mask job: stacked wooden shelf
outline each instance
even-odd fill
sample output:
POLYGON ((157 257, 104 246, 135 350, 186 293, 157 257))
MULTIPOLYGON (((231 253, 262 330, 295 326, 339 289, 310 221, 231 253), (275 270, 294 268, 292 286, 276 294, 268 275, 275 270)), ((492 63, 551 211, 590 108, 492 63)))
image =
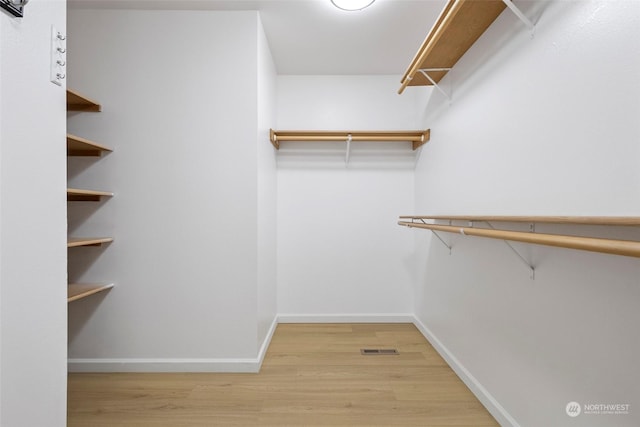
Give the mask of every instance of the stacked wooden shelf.
POLYGON ((67 188, 67 201, 100 201, 104 197, 112 197, 113 193, 109 192, 93 190, 67 188))
MULTIPOLYGON (((67 134, 67 156, 99 157, 112 151, 110 148, 93 141, 75 135, 67 134)), ((70 283, 68 287, 68 302, 75 301, 112 288, 114 284, 88 284, 70 283)), ((67 89, 67 111, 100 112, 101 108, 100 104, 74 91, 67 89)), ((67 201, 99 201, 106 197, 113 197, 112 192, 73 188, 67 188, 67 201)), ((113 241, 113 237, 69 237, 67 241, 67 248, 94 246, 100 246, 113 241)))
POLYGON ((67 241, 67 247, 70 248, 74 247, 91 246, 100 246, 103 244, 112 242, 114 238, 108 237, 69 237, 67 241))
POLYGON ((504 10, 506 6, 502 0, 450 0, 447 4, 411 62, 401 81, 401 86, 398 93, 402 93, 407 86, 421 86, 434 84, 419 70, 424 70, 436 84, 446 75, 448 69, 452 68, 458 61, 504 10))
POLYGON ((84 138, 69 134, 67 134, 67 155, 70 156, 99 157, 112 151, 111 149, 95 142, 84 138))
POLYGON ((68 285, 68 302, 70 302, 78 300, 112 288, 114 284, 77 284, 73 283, 68 285))
POLYGON ((67 111, 96 112, 101 112, 101 105, 95 101, 92 100, 72 90, 67 89, 67 111))

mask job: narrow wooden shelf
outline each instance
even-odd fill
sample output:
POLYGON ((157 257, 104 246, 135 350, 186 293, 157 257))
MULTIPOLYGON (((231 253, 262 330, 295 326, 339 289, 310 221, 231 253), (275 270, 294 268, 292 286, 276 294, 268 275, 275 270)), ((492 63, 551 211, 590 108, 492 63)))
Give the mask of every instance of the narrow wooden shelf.
POLYGON ((106 153, 113 151, 109 148, 90 140, 70 134, 67 134, 67 156, 74 156, 99 157, 106 153))
POLYGON ((67 89, 67 111, 76 111, 97 112, 101 112, 101 105, 95 101, 92 100, 70 89, 67 89))
POLYGON ((482 221, 538 223, 567 224, 598 225, 625 226, 640 226, 640 217, 614 216, 400 216, 400 219, 409 219, 424 220, 428 219, 437 220, 468 221, 482 221))
POLYGON ((296 130, 276 130, 270 129, 270 140, 276 149, 280 149, 280 142, 285 141, 310 142, 313 141, 346 141, 350 138, 351 141, 387 142, 411 142, 413 150, 415 150, 430 140, 430 130, 402 131, 351 131, 347 130, 341 131, 296 130))
POLYGON ((69 248, 73 247, 90 246, 100 246, 103 244, 112 242, 114 238, 108 237, 77 237, 71 238, 71 236, 68 240, 67 247, 69 248))
POLYGON ((106 290, 113 288, 114 284, 74 284, 68 284, 68 302, 76 301, 106 290))
POLYGON ((112 197, 114 193, 110 192, 91 190, 79 189, 67 188, 67 201, 100 201, 102 197, 112 197))
POLYGON ((443 70, 454 66, 458 61, 503 11, 507 7, 502 0, 449 0, 441 14, 422 44, 401 80, 402 85, 397 93, 402 93, 407 86, 433 85, 419 70, 441 70, 428 72, 429 76, 437 83, 446 75, 447 71, 443 70))
POLYGON ((403 216, 399 219, 408 219, 412 221, 398 221, 399 225, 411 228, 418 228, 459 234, 504 240, 575 249, 626 256, 636 257, 640 258, 640 241, 621 240, 531 232, 525 232, 469 226, 446 225, 423 222, 426 220, 458 220, 481 221, 542 222, 568 224, 615 225, 640 225, 640 217, 606 217, 518 216, 451 216, 447 217, 441 216, 403 216))

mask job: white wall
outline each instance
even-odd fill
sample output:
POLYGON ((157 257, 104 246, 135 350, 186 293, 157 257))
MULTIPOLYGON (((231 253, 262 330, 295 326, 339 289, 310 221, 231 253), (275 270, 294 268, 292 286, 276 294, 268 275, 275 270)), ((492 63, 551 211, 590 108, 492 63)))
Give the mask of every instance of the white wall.
POLYGON ((261 22, 258 17, 259 28, 257 33, 258 41, 258 87, 257 148, 258 156, 257 160, 258 210, 257 216, 258 222, 258 291, 258 346, 266 342, 270 329, 274 324, 277 312, 277 244, 276 240, 277 184, 276 157, 272 146, 269 141, 269 130, 275 122, 276 102, 276 70, 261 22))
MULTIPOLYGON (((74 116, 70 122, 70 130, 112 146, 115 152, 96 162, 79 161, 70 166, 72 184, 115 190, 115 198, 100 205, 73 206, 72 214, 73 234, 114 234, 115 242, 104 249, 89 248, 72 253, 72 275, 82 280, 114 280, 116 287, 108 293, 70 306, 70 355, 73 369, 192 370, 244 369, 243 364, 254 370, 258 347, 258 304, 263 304, 262 317, 274 310, 258 300, 258 260, 271 255, 270 220, 258 221, 258 212, 268 210, 267 203, 258 203, 273 192, 273 182, 259 189, 257 163, 265 163, 262 175, 276 174, 263 152, 258 156, 258 118, 267 113, 257 107, 259 81, 267 88, 271 74, 266 65, 258 66, 258 13, 252 12, 92 10, 70 10, 69 15, 69 80, 74 86, 104 103, 101 114, 74 116)), ((261 286, 273 286, 271 276, 261 286)))
MULTIPOLYGON (((421 157, 416 173, 416 214, 590 215, 640 215, 640 123, 640 2, 583 1, 579 2, 520 2, 526 14, 538 21, 534 39, 511 13, 506 10, 453 69, 453 102, 451 106, 435 91, 424 118, 433 135, 421 157)), ((415 313, 432 334, 521 426, 633 426, 640 424, 640 396, 638 389, 640 350, 636 325, 640 324, 640 264, 637 259, 554 248, 515 244, 536 267, 536 281, 530 281, 527 270, 502 242, 451 235, 443 236, 453 243, 453 254, 425 231, 406 230, 416 237, 418 268, 415 313), (583 415, 570 419, 565 413, 565 405, 572 400, 581 403, 618 403, 631 405, 631 415, 583 415)), ((537 226, 537 231, 640 239, 639 228, 537 226)), ((508 415, 500 419, 508 426, 508 415)))
MULTIPOLYGON (((412 251, 412 237, 399 231, 396 223, 398 215, 413 211, 414 186, 413 171, 415 156, 408 144, 354 144, 349 168, 345 166, 345 144, 283 143, 278 156, 278 311, 283 320, 359 320, 405 319, 412 311, 411 295, 412 271, 407 261, 412 251)), ((398 76, 278 76, 278 129, 373 130, 418 129, 420 102, 426 102, 426 92, 419 90, 403 98, 396 95, 398 76)))
MULTIPOLYGON (((4 405, 2 398, 2 330, 3 330, 1 322, 0 325, 0 421, 2 418, 2 409, 4 405)), ((0 243, 0 307, 2 306, 2 259, 2 246, 0 243)), ((0 99, 3 99, 2 94, 2 62, 3 64, 2 56, 0 56, 0 99)), ((0 196, 0 242, 2 241, 2 199, 0 196)), ((0 176, 2 176, 2 141, 0 138, 0 176)), ((2 117, 2 107, 3 105, 0 101, 0 132, 1 132, 3 120, 2 117)), ((4 21, 0 19, 0 31, 2 31, 4 21)))
POLYGON ((61 31, 65 31, 65 1, 30 2, 24 18, 16 19, 0 11, 0 236, 0 416, 0 423, 3 427, 66 426, 66 281, 65 120, 65 89, 49 83, 50 32, 52 23, 61 31))

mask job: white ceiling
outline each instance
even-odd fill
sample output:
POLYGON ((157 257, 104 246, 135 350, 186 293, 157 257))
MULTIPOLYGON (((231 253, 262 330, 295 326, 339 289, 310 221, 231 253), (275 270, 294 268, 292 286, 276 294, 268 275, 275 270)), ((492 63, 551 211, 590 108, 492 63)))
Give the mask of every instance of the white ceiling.
POLYGON ((377 0, 370 8, 356 12, 345 12, 334 7, 329 0, 98 0, 67 0, 70 8, 184 9, 189 10, 259 10, 265 31, 272 53, 279 74, 316 75, 397 74, 400 78, 444 6, 447 0, 377 0))

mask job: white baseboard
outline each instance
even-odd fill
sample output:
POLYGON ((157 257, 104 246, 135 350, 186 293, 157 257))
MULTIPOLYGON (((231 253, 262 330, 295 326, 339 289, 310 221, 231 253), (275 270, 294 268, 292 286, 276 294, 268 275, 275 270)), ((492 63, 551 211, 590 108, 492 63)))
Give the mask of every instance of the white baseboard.
POLYGON ((258 370, 255 372, 258 372, 264 360, 267 351, 278 323, 278 316, 276 315, 273 320, 269 330, 266 335, 257 357, 258 365, 258 370))
POLYGON ((506 410, 459 361, 442 343, 420 320, 414 317, 413 322, 416 327, 431 344, 452 369, 465 384, 498 422, 502 426, 521 427, 517 422, 506 410))
POLYGON ((101 358, 97 359, 68 359, 68 372, 114 373, 119 372, 154 372, 158 373, 181 372, 222 372, 254 373, 259 371, 259 363, 257 358, 237 359, 188 359, 172 358, 154 359, 132 358, 101 358))
POLYGON ((68 359, 68 372, 82 373, 93 372, 109 373, 120 372, 154 372, 158 373, 179 372, 246 373, 255 373, 259 372, 267 350, 276 328, 278 319, 276 315, 255 358, 213 358, 209 359, 189 358, 146 359, 138 358, 68 359))
POLYGON ((394 314, 294 314, 287 313, 278 315, 278 323, 414 323, 415 318, 413 314, 404 313, 394 314))

